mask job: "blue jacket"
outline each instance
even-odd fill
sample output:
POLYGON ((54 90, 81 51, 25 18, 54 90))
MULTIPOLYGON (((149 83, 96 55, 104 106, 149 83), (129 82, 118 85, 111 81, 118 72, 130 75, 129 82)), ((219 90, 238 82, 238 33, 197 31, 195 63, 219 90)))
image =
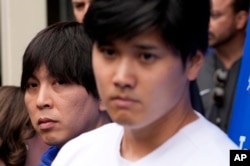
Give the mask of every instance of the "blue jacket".
POLYGON ((41 162, 39 165, 40 166, 51 166, 52 163, 60 149, 59 148, 55 146, 50 146, 52 147, 48 147, 50 148, 42 155, 41 162))

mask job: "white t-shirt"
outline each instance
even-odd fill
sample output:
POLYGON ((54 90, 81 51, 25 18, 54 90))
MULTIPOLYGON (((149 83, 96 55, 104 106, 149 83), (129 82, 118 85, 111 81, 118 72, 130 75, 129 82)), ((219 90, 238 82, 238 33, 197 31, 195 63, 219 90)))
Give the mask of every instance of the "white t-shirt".
POLYGON ((226 134, 199 114, 199 119, 198 119, 184 127, 159 147, 149 154, 140 159, 135 162, 132 162, 125 159, 120 155, 120 146, 123 133, 123 127, 113 123, 109 124, 81 135, 67 143, 60 151, 51 166, 229 166, 229 155, 230 149, 238 149, 238 147, 228 138, 226 134))

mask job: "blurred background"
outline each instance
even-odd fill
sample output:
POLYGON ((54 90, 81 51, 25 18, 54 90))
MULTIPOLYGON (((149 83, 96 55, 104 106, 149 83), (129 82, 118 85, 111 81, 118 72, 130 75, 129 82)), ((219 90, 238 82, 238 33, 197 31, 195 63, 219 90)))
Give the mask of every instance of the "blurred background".
POLYGON ((49 25, 59 21, 70 20, 74 20, 72 8, 71 0, 1 0, 0 7, 0 51, 0 85, 19 85, 20 83, 21 72, 22 64, 22 56, 28 44, 37 33, 44 28, 49 25))

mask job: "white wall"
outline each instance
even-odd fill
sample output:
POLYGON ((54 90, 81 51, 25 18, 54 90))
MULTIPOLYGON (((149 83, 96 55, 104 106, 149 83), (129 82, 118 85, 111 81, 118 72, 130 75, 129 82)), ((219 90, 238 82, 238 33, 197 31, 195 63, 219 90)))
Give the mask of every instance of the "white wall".
POLYGON ((1 63, 2 69, 1 67, 2 79, 2 85, 20 85, 20 81, 22 66, 22 58, 24 51, 31 40, 41 29, 45 28, 47 24, 46 5, 46 0, 1 0, 1 9, 0 7, 1 15, 1 63))

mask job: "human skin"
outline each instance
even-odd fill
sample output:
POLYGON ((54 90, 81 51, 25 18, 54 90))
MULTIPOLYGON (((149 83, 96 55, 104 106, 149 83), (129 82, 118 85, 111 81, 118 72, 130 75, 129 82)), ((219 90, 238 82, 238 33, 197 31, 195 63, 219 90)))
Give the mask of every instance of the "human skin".
POLYGON ((32 166, 37 165, 41 162, 41 158, 42 154, 50 147, 48 145, 44 143, 44 142, 38 134, 35 135, 35 136, 30 139, 26 141, 27 150, 28 154, 26 160, 25 166, 32 166))
POLYGON ((209 29, 209 45, 212 47, 218 47, 228 42, 233 38, 234 38, 235 34, 236 33, 238 28, 237 19, 237 14, 233 10, 232 4, 232 0, 212 0, 212 4, 210 20, 209 29))
POLYGON ((81 23, 82 23, 85 15, 91 3, 91 0, 72 0, 73 11, 76 21, 77 21, 81 23))
POLYGON ((0 166, 6 166, 4 162, 0 159, 0 166))
POLYGON ((123 146, 126 149, 132 149, 132 154, 128 154, 130 159, 134 160, 143 156, 158 146, 171 136, 183 126, 188 123, 197 119, 197 115, 192 110, 189 97, 189 81, 196 78, 203 61, 203 56, 199 54, 186 64, 185 69, 182 63, 181 59, 176 52, 169 49, 160 37, 158 33, 154 31, 150 31, 138 35, 130 40, 117 40, 103 44, 94 43, 93 50, 93 67, 99 93, 103 101, 112 120, 124 126, 125 130, 121 151, 124 157, 123 146), (153 142, 152 149, 146 149, 143 147, 148 147, 148 141, 153 142), (154 131, 154 135, 150 132, 147 131, 154 131), (164 130, 167 132, 160 132, 164 130))
POLYGON ((46 144, 51 145, 61 146, 71 139, 77 136, 82 133, 90 130, 94 128, 98 127, 98 120, 100 113, 98 110, 99 105, 99 101, 92 96, 93 95, 88 94, 84 86, 69 82, 65 82, 57 78, 52 77, 44 64, 43 64, 35 70, 32 77, 28 79, 27 85, 27 89, 25 92, 25 102, 27 106, 30 118, 35 129, 41 137, 46 144))

